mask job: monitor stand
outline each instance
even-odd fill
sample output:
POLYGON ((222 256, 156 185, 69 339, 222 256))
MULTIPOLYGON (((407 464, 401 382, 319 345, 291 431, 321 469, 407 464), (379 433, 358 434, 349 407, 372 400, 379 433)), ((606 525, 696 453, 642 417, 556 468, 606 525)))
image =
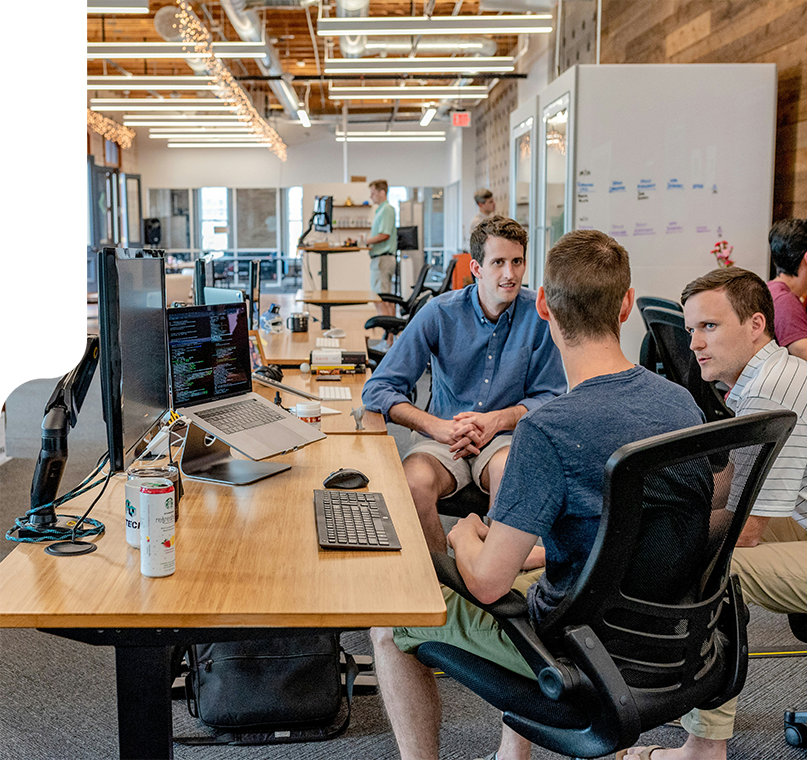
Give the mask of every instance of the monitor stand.
POLYGON ((292 465, 259 461, 235 459, 231 455, 229 446, 215 437, 209 446, 204 440, 210 435, 194 424, 190 422, 180 463, 180 471, 183 476, 193 479, 233 486, 247 485, 290 469, 292 465))

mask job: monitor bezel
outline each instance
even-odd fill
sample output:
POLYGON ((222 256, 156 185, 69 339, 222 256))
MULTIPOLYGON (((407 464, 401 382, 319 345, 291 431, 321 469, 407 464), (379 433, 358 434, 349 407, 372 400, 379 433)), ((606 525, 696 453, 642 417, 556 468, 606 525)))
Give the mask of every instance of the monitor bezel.
MULTIPOLYGON (((170 398, 167 371, 165 389, 166 407, 157 416, 157 420, 148 426, 138 440, 126 450, 124 438, 122 394, 122 363, 120 343, 120 321, 119 284, 117 261, 121 259, 164 259, 164 250, 111 247, 104 247, 98 254, 98 289, 102 411, 106 426, 110 472, 124 472, 135 459, 137 445, 159 421, 170 406, 170 398)), ((165 270, 162 266, 160 271, 165 348, 166 362, 168 360, 165 277, 165 270)))

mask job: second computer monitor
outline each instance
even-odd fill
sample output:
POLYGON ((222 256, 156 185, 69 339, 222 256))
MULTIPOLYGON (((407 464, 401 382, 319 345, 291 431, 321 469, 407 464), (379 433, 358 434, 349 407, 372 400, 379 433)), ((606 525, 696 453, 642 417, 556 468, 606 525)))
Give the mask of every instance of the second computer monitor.
POLYGON ((328 233, 332 232, 333 200, 333 196, 315 196, 313 226, 315 231, 328 233))

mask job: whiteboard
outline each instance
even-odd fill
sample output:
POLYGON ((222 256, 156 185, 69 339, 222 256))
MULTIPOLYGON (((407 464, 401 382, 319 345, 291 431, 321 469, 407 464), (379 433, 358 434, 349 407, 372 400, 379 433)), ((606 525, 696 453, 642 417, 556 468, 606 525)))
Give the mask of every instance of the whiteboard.
MULTIPOLYGON (((657 65, 579 66, 572 115, 575 120, 573 219, 574 229, 600 229, 617 239, 630 254, 633 284, 637 295, 654 295, 678 300, 686 283, 718 266, 711 251, 717 241, 725 238, 732 247, 735 265, 752 270, 767 280, 769 265, 768 232, 771 225, 777 81, 775 64, 657 65)), ((623 347, 629 359, 637 361, 644 329, 636 312, 623 329, 623 347)))

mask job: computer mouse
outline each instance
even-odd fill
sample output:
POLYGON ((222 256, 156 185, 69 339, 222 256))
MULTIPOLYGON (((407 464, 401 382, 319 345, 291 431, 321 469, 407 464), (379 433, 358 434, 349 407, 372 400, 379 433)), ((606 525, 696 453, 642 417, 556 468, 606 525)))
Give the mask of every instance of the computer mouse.
POLYGON ((346 336, 346 332, 339 328, 333 328, 323 333, 323 336, 327 338, 343 338, 346 336))
POLYGON ((268 365, 257 368, 254 372, 255 375, 279 382, 283 380, 283 374, 281 369, 276 365, 268 365))
POLYGON ((368 477, 358 470, 346 468, 342 468, 330 474, 323 482, 324 488, 347 489, 357 489, 367 486, 369 482, 368 477))

